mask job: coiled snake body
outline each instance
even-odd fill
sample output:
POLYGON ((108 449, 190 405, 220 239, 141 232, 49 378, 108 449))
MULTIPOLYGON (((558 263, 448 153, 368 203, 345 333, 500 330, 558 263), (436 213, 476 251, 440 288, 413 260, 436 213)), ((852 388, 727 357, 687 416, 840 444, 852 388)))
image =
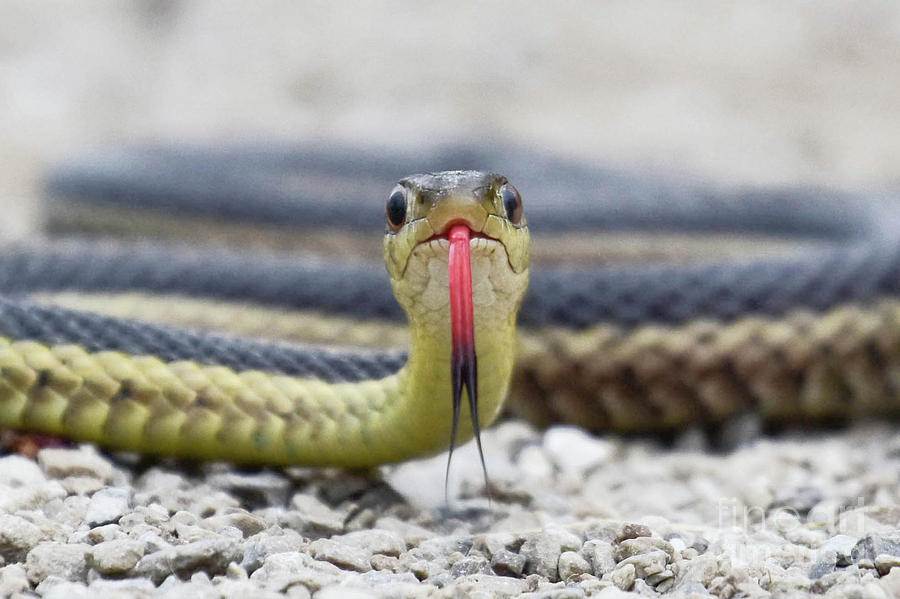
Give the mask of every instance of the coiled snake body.
POLYGON ((889 203, 815 190, 731 190, 601 171, 512 150, 469 153, 453 148, 412 156, 246 147, 214 154, 196 149, 140 148, 69 164, 50 179, 49 228, 57 232, 104 233, 111 231, 252 242, 278 248, 276 253, 72 241, 9 249, 0 259, 0 426, 41 431, 139 451, 248 462, 367 465, 400 460, 446 448, 461 410, 463 437, 496 416, 509 390, 513 410, 541 424, 568 420, 596 430, 653 431, 723 420, 750 408, 775 421, 814 421, 897 413, 900 402, 900 251, 897 244, 897 210, 889 203), (351 255, 379 252, 363 229, 383 220, 384 204, 372 196, 400 174, 449 164, 494 169, 509 174, 528 201, 528 217, 536 236, 532 286, 522 305, 518 342, 512 342, 515 314, 528 277, 527 227, 512 221, 502 196, 502 177, 463 172, 407 179, 401 188, 406 213, 401 227, 386 234, 385 253, 393 286, 414 328, 405 369, 403 314, 393 301, 382 271, 351 255), (478 406, 476 415, 456 406, 449 316, 447 227, 463 222, 479 235, 471 239, 478 406), (345 253, 342 263, 279 253, 286 248, 345 253), (296 341, 323 343, 337 339, 355 349, 341 350, 296 345, 296 341), (244 336, 222 336, 226 324, 244 336))

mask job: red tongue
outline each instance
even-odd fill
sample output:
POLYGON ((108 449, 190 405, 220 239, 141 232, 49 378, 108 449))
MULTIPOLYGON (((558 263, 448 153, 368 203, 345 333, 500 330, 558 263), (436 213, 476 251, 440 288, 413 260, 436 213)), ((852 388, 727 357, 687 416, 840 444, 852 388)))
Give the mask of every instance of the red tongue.
POLYGON ((449 257, 449 281, 452 336, 452 343, 455 355, 457 348, 468 345, 474 350, 474 326, 471 271, 469 239, 470 231, 466 225, 456 225, 451 227, 448 237, 450 242, 449 257))
MULTIPOLYGON (((448 262, 449 276, 451 330, 451 370, 453 410, 453 419, 447 470, 449 477, 449 466, 456 440, 463 384, 466 388, 473 429, 485 478, 486 489, 489 489, 487 474, 480 437, 480 428, 478 419, 477 380, 477 363, 475 350, 474 319, 470 254, 470 229, 464 225, 455 225, 450 228, 448 236, 450 244, 448 262)), ((445 493, 447 488, 447 482, 445 478, 445 493)))

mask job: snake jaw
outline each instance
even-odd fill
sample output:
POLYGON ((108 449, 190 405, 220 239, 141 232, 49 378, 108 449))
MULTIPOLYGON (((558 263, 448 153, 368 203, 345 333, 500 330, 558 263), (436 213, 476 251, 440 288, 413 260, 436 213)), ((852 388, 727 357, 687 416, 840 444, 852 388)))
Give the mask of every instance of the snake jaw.
POLYGON ((486 489, 488 485, 488 478, 480 436, 480 428, 478 416, 478 389, 477 358, 475 346, 474 315, 470 250, 470 241, 471 231, 466 224, 455 224, 449 228, 448 238, 450 243, 448 260, 451 326, 451 375, 453 410, 453 418, 447 468, 445 475, 445 492, 447 488, 450 463, 455 446, 462 400, 462 388, 466 388, 473 430, 485 479, 486 489))

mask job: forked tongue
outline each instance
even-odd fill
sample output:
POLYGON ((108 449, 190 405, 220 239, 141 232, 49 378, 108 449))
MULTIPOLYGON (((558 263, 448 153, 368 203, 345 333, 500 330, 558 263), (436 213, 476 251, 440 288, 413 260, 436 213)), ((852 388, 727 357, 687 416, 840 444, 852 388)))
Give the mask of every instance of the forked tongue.
POLYGON ((480 428, 478 419, 477 376, 477 362, 475 348, 472 282, 469 239, 471 230, 465 225, 453 225, 449 232, 449 281, 451 328, 451 369, 453 404, 453 421, 445 484, 446 493, 449 474, 450 462, 456 441, 463 386, 466 387, 473 429, 485 478, 486 489, 489 495, 488 477, 480 437, 480 428))

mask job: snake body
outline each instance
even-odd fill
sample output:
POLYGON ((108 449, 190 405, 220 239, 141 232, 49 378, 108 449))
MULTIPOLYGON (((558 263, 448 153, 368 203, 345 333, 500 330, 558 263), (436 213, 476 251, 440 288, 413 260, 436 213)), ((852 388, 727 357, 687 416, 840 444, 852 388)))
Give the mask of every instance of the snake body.
POLYGON ((300 354, 294 372, 271 373, 271 361, 248 370, 258 353, 267 352, 273 362, 290 362, 278 349, 243 345, 236 359, 208 366, 165 351, 166 345, 176 343, 191 352, 204 345, 215 354, 226 339, 172 338, 165 330, 63 311, 55 314, 66 325, 53 327, 49 310, 8 302, 0 311, 20 328, 7 338, 0 338, 0 426, 93 441, 112 448, 196 458, 218 458, 241 462, 366 467, 439 451, 459 436, 465 440, 478 433, 478 423, 494 421, 506 396, 512 371, 516 313, 528 281, 529 239, 524 220, 512 225, 498 196, 507 184, 502 176, 472 171, 456 171, 405 178, 391 197, 402 206, 401 222, 392 224, 389 204, 388 225, 397 224, 384 235, 384 255, 396 297, 409 315, 410 349, 407 361, 397 372, 352 376, 352 357, 300 354), (456 393, 451 376, 451 342, 447 265, 451 252, 447 234, 451 225, 462 223, 477 236, 465 241, 472 256, 471 273, 475 342, 482 377, 470 379, 470 426, 457 431, 460 409, 448 400, 456 393), (76 335, 79 329, 99 330, 125 344, 116 351, 96 351, 76 335), (316 367, 316 361, 327 361, 345 376, 316 367), (137 329, 112 331, 118 325, 137 329), (52 342, 55 335, 69 343, 52 342))
MULTIPOLYGON (((247 462, 370 465, 436 451, 448 445, 451 423, 449 379, 431 380, 446 370, 448 335, 420 323, 407 354, 394 345, 407 336, 404 312, 395 303, 382 271, 354 256, 381 251, 367 243, 384 206, 371 195, 401 174, 448 164, 496 169, 510 175, 529 200, 528 219, 535 232, 535 271, 521 310, 516 345, 512 333, 518 287, 510 282, 510 310, 479 327, 480 413, 485 424, 495 417, 509 386, 512 411, 542 424, 568 420, 595 430, 654 431, 723 420, 751 409, 772 421, 809 422, 900 412, 900 254, 897 209, 889 202, 819 190, 732 190, 591 169, 528 153, 498 150, 483 154, 446 149, 432 155, 392 156, 313 150, 240 148, 215 155, 194 149, 141 148, 68 164, 51 178, 50 229, 190 236, 198 231, 226 242, 253 240, 278 252, 76 242, 9 249, 0 258, 0 425, 64 435, 118 448, 247 462), (234 320, 253 336, 284 337, 287 343, 221 336, 220 328, 234 320), (300 260, 280 251, 341 250, 344 258, 300 260), (356 349, 340 350, 297 346, 295 342, 329 343, 336 336, 356 349), (163 325, 138 322, 154 308, 163 325)), ((521 242, 508 242, 507 258, 525 250, 521 242)), ((388 249, 388 263, 396 289, 397 273, 388 249)))

